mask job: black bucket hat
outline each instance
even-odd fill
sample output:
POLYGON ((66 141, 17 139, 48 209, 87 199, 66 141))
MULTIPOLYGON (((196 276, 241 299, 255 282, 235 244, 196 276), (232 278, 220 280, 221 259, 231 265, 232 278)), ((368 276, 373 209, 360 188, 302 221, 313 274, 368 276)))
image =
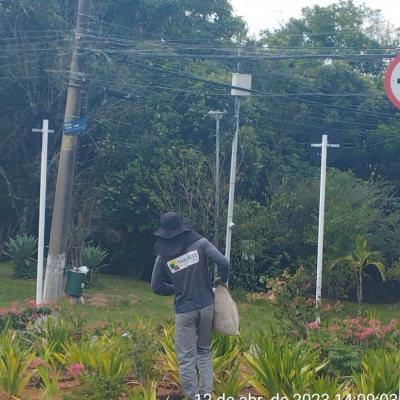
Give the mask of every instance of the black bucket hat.
POLYGON ((194 242, 203 237, 192 228, 190 221, 183 221, 179 215, 173 212, 169 212, 161 216, 160 220, 161 224, 161 228, 154 233, 158 238, 153 248, 153 254, 156 256, 160 255, 164 257, 170 257, 181 253, 194 242))
POLYGON ((185 221, 183 222, 179 214, 172 212, 167 212, 160 217, 161 228, 154 233, 154 235, 163 238, 167 239, 171 239, 180 234, 184 232, 189 232, 192 228, 190 221, 185 221))

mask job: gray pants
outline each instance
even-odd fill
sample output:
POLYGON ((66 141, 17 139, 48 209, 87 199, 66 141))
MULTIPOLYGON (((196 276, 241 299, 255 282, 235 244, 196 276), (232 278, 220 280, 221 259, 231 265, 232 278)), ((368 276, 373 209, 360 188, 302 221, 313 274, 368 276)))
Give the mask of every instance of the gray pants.
POLYGON ((175 348, 178 361, 180 378, 183 389, 187 398, 191 400, 200 400, 200 395, 212 395, 213 389, 213 375, 212 354, 210 349, 212 338, 212 326, 214 310, 214 303, 204 308, 184 313, 175 313, 175 348), (196 366, 197 365, 201 382, 199 382, 196 366))

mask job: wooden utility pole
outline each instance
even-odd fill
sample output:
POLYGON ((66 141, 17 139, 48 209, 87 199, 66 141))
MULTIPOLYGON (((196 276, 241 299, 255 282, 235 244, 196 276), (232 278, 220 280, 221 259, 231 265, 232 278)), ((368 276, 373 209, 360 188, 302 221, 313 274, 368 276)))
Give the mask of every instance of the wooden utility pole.
MULTIPOLYGON (((63 276, 66 263, 66 254, 68 231, 68 225, 74 178, 75 162, 78 138, 77 133, 67 134, 64 133, 62 139, 54 206, 50 238, 49 249, 46 266, 43 301, 48 302, 61 299, 62 291, 63 276)), ((85 33, 88 27, 92 5, 92 0, 79 0, 77 21, 68 89, 64 121, 69 122, 79 118, 80 116, 82 86, 84 79, 84 50, 82 44, 85 33)))

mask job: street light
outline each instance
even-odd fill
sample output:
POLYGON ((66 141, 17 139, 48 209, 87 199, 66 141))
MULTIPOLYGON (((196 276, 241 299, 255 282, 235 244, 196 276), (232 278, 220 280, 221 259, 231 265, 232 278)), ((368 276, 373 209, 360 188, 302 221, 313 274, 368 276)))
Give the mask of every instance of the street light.
MULTIPOLYGON (((234 195, 236 175, 236 164, 239 128, 239 127, 240 96, 250 96, 249 88, 251 90, 251 85, 252 75, 248 74, 234 73, 232 77, 232 84, 231 95, 235 95, 235 131, 232 146, 231 166, 229 190, 227 221, 226 244, 225 251, 225 255, 230 262, 231 244, 231 236, 234 225, 233 220, 233 215, 234 195), (240 90, 239 88, 248 89, 247 91, 240 90)), ((240 63, 238 63, 238 71, 240 68, 240 63)))

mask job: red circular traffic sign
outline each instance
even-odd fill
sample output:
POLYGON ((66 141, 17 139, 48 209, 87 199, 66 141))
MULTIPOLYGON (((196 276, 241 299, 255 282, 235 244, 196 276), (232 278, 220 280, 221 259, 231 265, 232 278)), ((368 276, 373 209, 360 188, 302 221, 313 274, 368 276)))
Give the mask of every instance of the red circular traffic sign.
POLYGON ((400 108, 400 55, 399 55, 390 63, 385 76, 385 86, 386 92, 388 96, 391 101, 396 107, 400 108))

